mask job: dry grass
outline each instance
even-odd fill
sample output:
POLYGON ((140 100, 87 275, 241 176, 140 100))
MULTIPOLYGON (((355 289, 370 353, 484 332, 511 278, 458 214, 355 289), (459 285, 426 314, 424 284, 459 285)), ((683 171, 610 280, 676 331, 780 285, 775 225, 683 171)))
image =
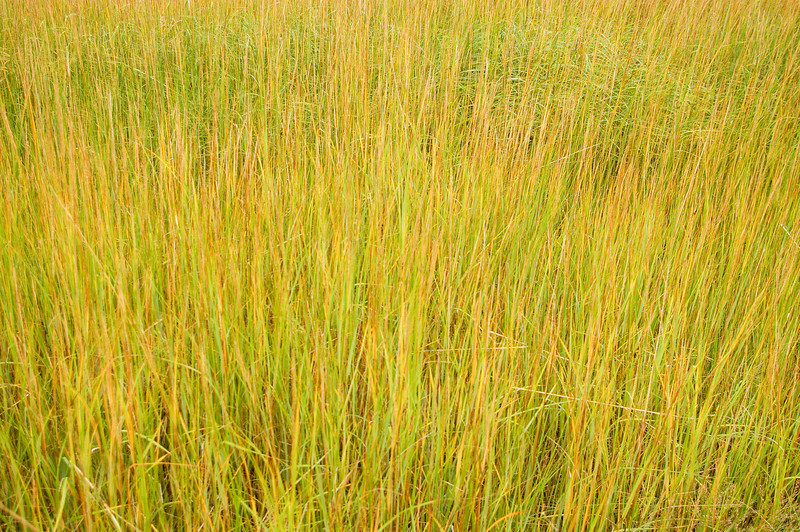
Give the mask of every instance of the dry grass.
POLYGON ((0 453, 0 526, 11 529, 162 530, 789 530, 798 525, 800 451, 800 9, 790 1, 492 2, 471 1, 193 2, 12 2, 0 6, 0 453))

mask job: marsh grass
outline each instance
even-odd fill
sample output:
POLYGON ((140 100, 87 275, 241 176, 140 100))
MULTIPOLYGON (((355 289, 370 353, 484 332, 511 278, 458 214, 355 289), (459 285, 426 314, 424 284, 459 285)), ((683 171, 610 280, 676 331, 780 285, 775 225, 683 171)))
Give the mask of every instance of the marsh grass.
POLYGON ((0 5, 0 455, 0 527, 35 530, 555 530, 793 530, 800 526, 800 195, 800 10, 789 1, 522 2, 438 1, 232 2, 26 2, 15 0, 0 5))

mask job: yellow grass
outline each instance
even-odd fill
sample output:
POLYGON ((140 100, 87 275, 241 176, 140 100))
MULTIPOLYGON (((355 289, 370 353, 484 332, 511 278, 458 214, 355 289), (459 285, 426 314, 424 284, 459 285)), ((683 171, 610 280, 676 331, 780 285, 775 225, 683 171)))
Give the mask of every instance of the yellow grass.
POLYGON ((0 528, 40 530, 797 530, 800 525, 800 11, 795 1, 401 1, 354 0, 55 2, 13 0, 0 4, 0 457, 0 528))

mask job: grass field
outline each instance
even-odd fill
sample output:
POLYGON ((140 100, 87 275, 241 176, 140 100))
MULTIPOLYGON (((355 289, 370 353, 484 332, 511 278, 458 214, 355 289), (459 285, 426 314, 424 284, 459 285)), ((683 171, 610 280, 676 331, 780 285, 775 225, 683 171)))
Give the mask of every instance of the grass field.
POLYGON ((0 530, 393 530, 402 531, 639 530, 800 530, 800 5, 792 0, 633 1, 327 0, 134 2, 7 0, 0 10, 0 530))

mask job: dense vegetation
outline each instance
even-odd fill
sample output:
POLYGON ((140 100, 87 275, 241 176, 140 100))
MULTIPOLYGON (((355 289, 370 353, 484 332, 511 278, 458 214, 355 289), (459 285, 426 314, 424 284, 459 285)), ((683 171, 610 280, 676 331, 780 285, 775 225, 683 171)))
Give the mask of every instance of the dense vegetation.
POLYGON ((800 6, 791 0, 628 1, 332 0, 133 2, 0 2, 0 512, 0 528, 42 530, 797 530, 800 522, 800 6))

